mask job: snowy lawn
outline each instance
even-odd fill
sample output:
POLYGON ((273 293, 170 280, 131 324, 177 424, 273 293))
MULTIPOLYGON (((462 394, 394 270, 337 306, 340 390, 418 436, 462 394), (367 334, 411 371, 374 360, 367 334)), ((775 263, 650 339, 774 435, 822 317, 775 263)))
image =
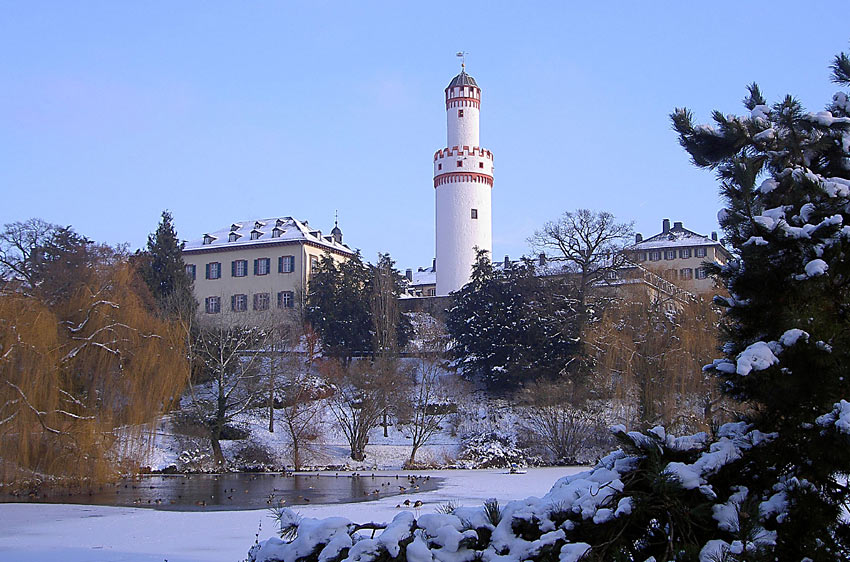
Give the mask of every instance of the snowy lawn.
MULTIPOLYGON (((164 562, 236 562, 244 559, 261 524, 260 540, 273 536, 275 528, 267 510, 223 512, 170 512, 145 509, 43 504, 0 504, 0 561, 7 562, 164 562)), ((530 468, 527 474, 511 475, 504 470, 422 471, 415 474, 445 478, 440 490, 419 494, 408 494, 361 503, 299 506, 295 511, 311 517, 343 516, 356 521, 390 521, 399 510, 394 506, 406 499, 423 501, 419 514, 433 513, 440 504, 453 500, 468 506, 477 506, 487 498, 496 497, 500 502, 545 494, 560 477, 581 471, 584 467, 561 467, 557 468, 530 468)), ((376 474, 406 474, 402 472, 376 472, 376 474)))

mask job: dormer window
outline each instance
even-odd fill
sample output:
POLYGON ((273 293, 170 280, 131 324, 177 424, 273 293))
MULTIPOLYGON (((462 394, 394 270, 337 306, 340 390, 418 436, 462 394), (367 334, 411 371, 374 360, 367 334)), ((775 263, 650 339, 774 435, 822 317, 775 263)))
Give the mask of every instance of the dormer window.
POLYGON ((254 227, 256 229, 260 229, 265 226, 265 223, 264 223, 260 221, 256 221, 254 227))
POLYGON ((235 232, 231 232, 229 235, 229 242, 236 242, 241 236, 241 235, 235 232))
POLYGON ((214 243, 212 242, 216 239, 215 237, 208 234, 205 234, 203 238, 203 245, 208 245, 214 243))
POLYGON ((262 235, 263 234, 261 231, 254 229, 256 230, 252 230, 250 236, 251 236, 251 240, 255 240, 259 239, 262 235))
POLYGON ((277 227, 272 230, 272 237, 275 238, 280 237, 284 230, 281 229, 277 227))
POLYGON ((233 223, 230 228, 231 232, 238 230, 242 227, 242 225, 237 223, 233 223))
POLYGON ((281 219, 277 219, 276 222, 276 228, 280 228, 284 226, 285 222, 285 221, 281 219))

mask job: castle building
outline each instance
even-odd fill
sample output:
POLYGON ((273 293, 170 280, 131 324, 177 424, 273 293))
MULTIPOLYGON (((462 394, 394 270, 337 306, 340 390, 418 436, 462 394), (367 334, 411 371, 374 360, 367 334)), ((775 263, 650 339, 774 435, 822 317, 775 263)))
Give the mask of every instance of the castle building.
POLYGON ((481 98, 481 90, 474 79, 465 72, 465 66, 461 66, 463 71, 452 79, 445 91, 445 100, 447 115, 447 146, 434 154, 434 184, 436 195, 436 296, 444 296, 459 289, 468 282, 476 255, 476 248, 492 252, 491 192, 493 185, 493 153, 479 146, 479 117, 481 98))
POLYGON ((182 254, 187 271, 194 284, 194 294, 199 304, 198 315, 202 318, 226 317, 230 323, 250 322, 251 317, 278 309, 293 308, 302 304, 311 274, 317 268, 322 255, 328 254, 338 261, 345 261, 355 253, 342 241, 342 232, 336 224, 330 235, 323 235, 321 231, 310 227, 307 221, 299 221, 289 216, 236 222, 225 228, 204 234, 202 238, 186 243, 182 254))
POLYGON ((671 228, 669 219, 663 219, 662 232, 644 240, 640 234, 636 234, 635 243, 625 249, 630 259, 684 289, 696 294, 711 292, 715 289, 714 280, 708 276, 702 263, 711 262, 723 265, 730 259, 731 255, 718 239, 716 232, 712 232, 710 237, 701 235, 683 227, 683 222, 674 222, 671 228))

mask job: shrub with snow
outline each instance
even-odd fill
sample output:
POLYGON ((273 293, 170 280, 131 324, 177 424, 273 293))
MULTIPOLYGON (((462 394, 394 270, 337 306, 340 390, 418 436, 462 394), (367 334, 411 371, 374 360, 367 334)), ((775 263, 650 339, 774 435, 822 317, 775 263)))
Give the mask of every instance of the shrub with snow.
POLYGON ((516 446, 516 435, 504 432, 492 431, 490 432, 476 434, 463 440, 461 452, 458 458, 457 465, 462 468, 508 468, 513 465, 526 466, 530 463, 525 452, 516 446))

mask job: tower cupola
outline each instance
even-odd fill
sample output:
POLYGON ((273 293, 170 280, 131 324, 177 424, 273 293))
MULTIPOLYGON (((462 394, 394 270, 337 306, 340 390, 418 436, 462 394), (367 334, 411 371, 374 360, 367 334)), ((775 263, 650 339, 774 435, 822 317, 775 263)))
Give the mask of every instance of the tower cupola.
POLYGON ((331 232, 332 239, 338 244, 342 244, 343 234, 341 230, 338 225, 338 215, 335 219, 335 225, 331 232))

